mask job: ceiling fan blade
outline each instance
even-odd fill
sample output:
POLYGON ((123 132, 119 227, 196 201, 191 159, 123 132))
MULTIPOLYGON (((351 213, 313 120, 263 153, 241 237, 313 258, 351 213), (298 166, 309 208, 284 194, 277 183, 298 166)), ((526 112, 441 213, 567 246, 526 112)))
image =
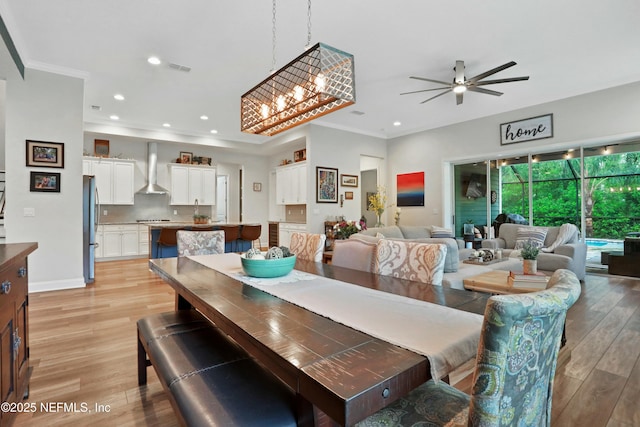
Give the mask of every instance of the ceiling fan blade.
POLYGON ((463 103, 463 93, 456 93, 456 104, 459 105, 463 103))
POLYGON ((468 80, 468 82, 474 83, 489 76, 504 70, 513 66, 517 63, 513 61, 510 62, 502 65, 487 71, 476 76, 468 80))
POLYGON ((455 83, 462 84, 464 83, 465 79, 464 71, 465 67, 464 65, 464 61, 458 60, 457 59, 456 64, 454 69, 455 71, 455 83))
POLYGON ((427 102, 443 95, 447 93, 451 92, 451 89, 449 89, 445 91, 424 101, 423 101, 419 104, 423 104, 427 102))
POLYGON ((440 90, 446 90, 451 88, 449 87, 439 87, 441 88, 436 88, 428 89, 413 91, 408 92, 400 93, 400 95, 404 95, 417 93, 429 91, 440 90))
POLYGON ((476 86, 503 83, 511 82, 528 80, 530 76, 527 76, 523 77, 519 77, 509 78, 490 80, 486 80, 480 81, 475 83, 476 86))
POLYGON ((474 86, 469 86, 467 89, 470 91, 496 96, 500 96, 504 93, 500 92, 491 90, 478 87, 474 86))
POLYGON ((418 77, 414 76, 410 76, 411 79, 414 79, 426 81, 435 83, 447 85, 448 87, 451 86, 451 83, 438 80, 435 80, 427 78, 418 77))

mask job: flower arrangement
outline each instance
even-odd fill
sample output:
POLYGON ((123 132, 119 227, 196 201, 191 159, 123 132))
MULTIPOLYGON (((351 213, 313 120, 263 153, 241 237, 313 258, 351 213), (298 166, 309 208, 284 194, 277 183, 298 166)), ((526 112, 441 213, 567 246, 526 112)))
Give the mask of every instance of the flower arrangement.
POLYGON ((529 238, 523 245, 521 251, 521 257, 525 260, 536 260, 541 248, 537 247, 529 238))
POLYGON ((379 217, 383 214, 386 207, 387 198, 385 188, 381 186, 379 186, 376 193, 370 196, 368 201, 369 203, 369 209, 375 211, 377 216, 379 217))
POLYGON ((366 230, 366 224, 362 219, 358 221, 347 221, 343 220, 338 222, 334 225, 334 231, 336 238, 341 239, 346 239, 353 234, 357 233, 361 230, 366 230))

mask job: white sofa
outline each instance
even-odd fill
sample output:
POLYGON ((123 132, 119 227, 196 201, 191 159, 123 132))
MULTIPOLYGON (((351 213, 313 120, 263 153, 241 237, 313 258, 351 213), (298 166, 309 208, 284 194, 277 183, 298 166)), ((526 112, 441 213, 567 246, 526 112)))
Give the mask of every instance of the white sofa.
POLYGON ((586 264, 587 246, 584 241, 580 241, 578 228, 570 224, 553 227, 536 227, 507 223, 503 223, 499 229, 499 237, 482 241, 482 248, 503 250, 503 256, 510 256, 514 250, 518 239, 521 228, 525 230, 535 228, 548 230, 542 248, 554 248, 550 253, 542 249, 537 259, 538 270, 553 271, 560 269, 567 269, 573 271, 580 280, 584 280, 586 272, 586 264))

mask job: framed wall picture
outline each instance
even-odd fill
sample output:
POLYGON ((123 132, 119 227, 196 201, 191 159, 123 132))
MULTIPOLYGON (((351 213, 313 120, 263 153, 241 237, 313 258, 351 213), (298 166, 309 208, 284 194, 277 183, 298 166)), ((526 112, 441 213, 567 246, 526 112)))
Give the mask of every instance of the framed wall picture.
POLYGON ((109 140, 94 139, 94 155, 97 157, 109 157, 110 150, 109 141, 109 140))
POLYGON ((306 149, 302 149, 300 150, 294 151, 294 162, 298 162, 306 160, 306 149))
POLYGON ((338 203, 338 169, 317 166, 316 169, 316 203, 338 203))
POLYGON ((61 173, 39 172, 30 172, 30 191, 35 192, 60 192, 61 177, 61 173))
POLYGON ((341 174, 340 176, 341 182, 341 186, 350 187, 358 187, 358 176, 356 175, 351 175, 341 174))
POLYGON ((263 185, 259 182, 254 182, 253 185, 253 191, 257 192, 261 192, 262 186, 263 185))
POLYGON ((64 168, 64 143, 60 143, 26 140, 26 166, 31 167, 41 167, 64 168))
POLYGON ((185 164, 191 164, 193 160, 193 153, 189 152, 180 152, 180 158, 179 156, 180 162, 180 163, 185 164))
POLYGON ((424 188, 425 190, 424 172, 414 172, 416 173, 398 174, 397 177, 397 207, 412 206, 424 206, 424 188))
POLYGON ((353 200, 354 196, 354 193, 351 191, 346 191, 345 194, 345 200, 353 200))

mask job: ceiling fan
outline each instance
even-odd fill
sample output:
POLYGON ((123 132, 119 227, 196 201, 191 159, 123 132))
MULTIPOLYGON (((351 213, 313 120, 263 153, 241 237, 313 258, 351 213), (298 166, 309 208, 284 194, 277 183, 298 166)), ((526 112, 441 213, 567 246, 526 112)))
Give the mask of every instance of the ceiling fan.
POLYGON ((482 73, 467 80, 464 73, 465 68, 464 61, 457 60, 454 68, 455 76, 452 83, 421 77, 412 76, 409 78, 441 84, 446 86, 436 88, 400 93, 403 95, 430 91, 443 90, 443 92, 436 95, 421 102, 421 104, 439 97, 451 91, 456 94, 456 102, 458 105, 463 103, 463 95, 467 90, 490 95, 499 96, 504 93, 487 89, 480 86, 527 80, 530 76, 508 78, 489 80, 483 80, 485 78, 516 65, 516 62, 512 61, 482 73))

